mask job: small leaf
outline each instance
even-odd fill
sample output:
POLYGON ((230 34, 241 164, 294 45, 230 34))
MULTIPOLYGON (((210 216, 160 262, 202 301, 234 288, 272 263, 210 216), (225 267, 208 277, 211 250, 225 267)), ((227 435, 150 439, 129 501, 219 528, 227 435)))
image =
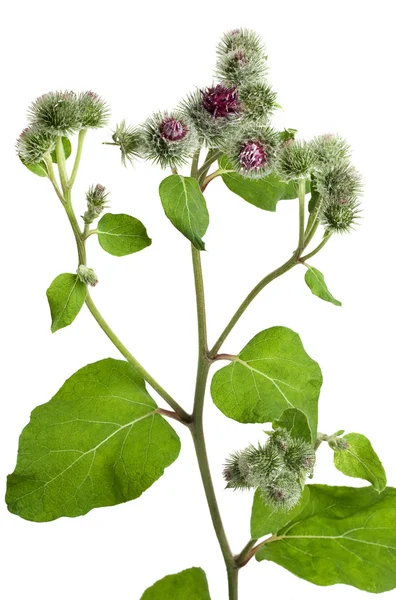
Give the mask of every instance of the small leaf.
POLYGON ((292 437, 305 440, 310 443, 312 442, 310 429, 306 415, 300 410, 293 408, 285 410, 277 421, 273 422, 273 429, 280 427, 285 428, 289 432, 292 437))
POLYGON ((335 299, 329 291, 325 282, 323 274, 315 268, 305 263, 307 270, 305 276, 305 281, 313 294, 320 298, 337 306, 342 306, 341 302, 335 299))
POLYGON ((102 217, 98 223, 98 240, 102 248, 111 255, 118 256, 125 256, 139 251, 151 245, 151 239, 148 237, 146 229, 142 223, 137 219, 126 214, 113 214, 107 213, 102 217))
POLYGON ((64 273, 55 278, 46 292, 50 308, 51 316, 52 320, 51 331, 54 332, 72 323, 84 304, 87 292, 87 286, 78 278, 76 274, 64 273))
POLYGON ((288 511, 277 510, 267 504, 263 499, 261 491, 257 489, 254 496, 250 526, 251 528, 251 538, 256 539, 269 534, 275 533, 296 517, 303 509, 309 501, 309 489, 306 485, 298 503, 295 507, 288 511))
MULTIPOLYGON (((70 140, 66 137, 62 137, 62 143, 65 155, 65 159, 67 160, 70 156, 72 151, 72 146, 70 140)), ((56 152, 55 149, 51 154, 52 163, 57 164, 57 161, 56 152)))
MULTIPOLYGON (((226 186, 233 192, 251 204, 261 209, 273 212, 276 211, 276 207, 279 200, 281 200, 286 190, 286 184, 272 174, 262 179, 252 179, 246 178, 233 171, 232 172, 223 174, 222 178, 226 186)), ((225 156, 219 160, 219 165, 221 169, 228 170, 233 170, 225 156)))
POLYGON ((348 476, 363 479, 371 483, 375 490, 380 493, 386 487, 386 475, 382 464, 378 456, 375 452, 370 442, 364 435, 356 433, 350 433, 341 438, 349 444, 346 449, 334 452, 334 463, 337 469, 348 476))
POLYGON ((318 400, 322 379, 321 371, 318 364, 308 356, 297 333, 285 327, 274 327, 258 333, 245 347, 232 363, 221 369, 214 375, 211 387, 212 398, 217 407, 228 417, 244 423, 265 423, 279 419, 284 411, 289 408, 297 408, 307 416, 311 434, 311 441, 316 439, 318 400))
POLYGON ((210 600, 209 590, 206 576, 204 571, 200 568, 195 568, 188 569, 176 574, 169 575, 158 581, 152 586, 146 590, 140 600, 210 600))
POLYGON ((321 485, 309 485, 310 499, 304 509, 257 552, 256 557, 258 561, 270 560, 287 569, 298 576, 317 585, 326 586, 340 583, 350 585, 369 592, 380 593, 396 588, 396 489, 388 488, 379 495, 371 488, 332 487, 321 485))
POLYGON ((159 188, 159 192, 163 208, 166 215, 175 227, 186 237, 187 237, 198 250, 205 250, 205 245, 202 239, 209 225, 209 216, 205 199, 195 178, 181 176, 175 174, 168 177, 162 181, 159 188))
POLYGON ((41 177, 47 177, 47 169, 45 163, 43 162, 36 164, 34 164, 26 163, 21 160, 22 164, 29 170, 35 174, 41 177))
POLYGON ((138 497, 158 479, 179 454, 180 442, 174 430, 157 412, 157 405, 146 390, 144 381, 131 365, 125 361, 106 359, 86 366, 71 376, 53 398, 33 411, 30 422, 23 431, 20 438, 17 465, 13 474, 8 477, 7 502, 10 511, 28 520, 40 522, 53 520, 62 516, 74 517, 83 515, 94 508, 115 505, 138 497))

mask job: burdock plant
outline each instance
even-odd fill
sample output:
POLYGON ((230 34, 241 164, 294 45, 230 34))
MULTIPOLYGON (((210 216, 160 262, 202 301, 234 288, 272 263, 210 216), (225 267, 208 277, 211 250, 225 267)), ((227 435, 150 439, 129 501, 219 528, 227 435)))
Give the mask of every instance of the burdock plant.
MULTIPOLYGON (((190 243, 196 294, 198 333, 198 364, 192 413, 169 394, 123 344, 100 313, 89 291, 99 280, 87 259, 86 240, 96 237, 103 250, 117 257, 136 253, 152 244, 143 224, 131 215, 108 212, 109 194, 102 183, 94 183, 86 192, 87 207, 80 222, 73 209, 72 194, 88 129, 106 126, 110 115, 105 102, 94 92, 50 91, 33 102, 28 112, 29 122, 17 141, 17 155, 31 171, 49 180, 65 212, 76 241, 78 260, 74 272, 58 274, 47 290, 53 332, 72 324, 84 304, 123 357, 119 360, 107 358, 83 367, 69 378, 50 401, 36 408, 21 435, 16 469, 8 478, 7 499, 9 510, 25 519, 40 522, 83 515, 94 508, 115 505, 141 496, 179 456, 180 442, 176 429, 191 434, 210 513, 226 567, 230 600, 238 598, 238 573, 253 558, 272 561, 316 585, 348 584, 369 592, 383 592, 396 587, 396 489, 387 488, 384 470, 368 439, 361 434, 339 431, 330 435, 318 432, 318 402, 322 381, 321 369, 305 350, 298 333, 279 325, 259 332, 238 354, 221 350, 230 333, 254 299, 271 282, 297 266, 313 294, 337 307, 341 304, 328 290, 323 274, 310 263, 338 233, 351 232, 360 219, 361 177, 350 162, 350 146, 339 136, 327 134, 310 140, 300 140, 295 129, 276 131, 269 120, 277 106, 276 95, 266 78, 267 60, 260 37, 247 29, 228 32, 218 44, 216 78, 192 93, 173 110, 157 112, 138 127, 119 121, 108 144, 119 147, 123 164, 139 157, 170 171, 158 188, 165 216, 190 243), (203 192, 214 178, 220 178, 233 193, 264 211, 273 211, 283 198, 296 201, 296 238, 286 242, 295 248, 286 262, 260 280, 238 308, 213 345, 208 343, 201 255, 210 217, 203 192), (216 371, 211 383, 212 401, 225 416, 241 423, 269 423, 259 442, 237 450, 224 461, 223 475, 227 489, 254 493, 250 536, 245 547, 235 554, 230 547, 215 494, 204 439, 203 406, 210 368, 222 361, 229 363, 216 371), (325 441, 334 455, 334 466, 346 475, 367 480, 369 487, 334 487, 310 482, 314 474, 317 448, 325 441), (79 134, 72 168, 68 168, 72 151, 70 137, 79 134), (164 402, 159 407, 149 391, 153 389, 164 402), (188 165, 190 173, 178 173, 188 165)), ((194 567, 160 580, 142 594, 143 599, 210 599, 205 572, 194 567)), ((139 589, 130 597, 139 598, 139 589)))

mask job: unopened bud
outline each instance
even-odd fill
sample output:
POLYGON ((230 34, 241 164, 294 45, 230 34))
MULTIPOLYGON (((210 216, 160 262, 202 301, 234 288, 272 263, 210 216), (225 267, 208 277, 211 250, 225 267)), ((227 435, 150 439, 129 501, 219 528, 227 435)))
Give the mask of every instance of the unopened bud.
POLYGON ((98 283, 98 279, 94 270, 82 264, 80 264, 77 270, 77 275, 82 282, 88 285, 94 286, 98 283))

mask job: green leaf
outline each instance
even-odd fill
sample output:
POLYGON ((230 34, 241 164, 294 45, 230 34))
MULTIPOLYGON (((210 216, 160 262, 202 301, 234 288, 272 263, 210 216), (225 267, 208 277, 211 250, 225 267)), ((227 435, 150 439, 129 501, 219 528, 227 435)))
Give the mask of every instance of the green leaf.
POLYGON ((209 590, 206 576, 204 571, 200 568, 195 568, 188 569, 176 574, 169 575, 158 581, 152 586, 146 590, 140 600, 210 600, 209 590))
POLYGON ((334 452, 334 463, 337 469, 348 476, 363 479, 371 483, 374 488, 377 492, 381 492, 385 487, 387 482, 384 468, 378 456, 374 450, 370 442, 364 435, 356 433, 350 433, 341 438, 349 444, 346 449, 334 452))
POLYGON ((35 174, 41 177, 47 177, 47 169, 45 163, 43 162, 36 164, 34 164, 26 163, 21 160, 22 164, 29 170, 35 174))
POLYGON ((175 227, 186 237, 187 237, 198 250, 205 250, 205 245, 202 239, 209 225, 209 216, 205 199, 195 178, 181 176, 175 174, 168 177, 162 181, 159 188, 159 192, 163 208, 166 215, 175 227))
POLYGON ((299 409, 290 408, 285 410, 277 421, 273 422, 273 428, 275 429, 279 427, 285 428, 294 438, 303 439, 311 443, 312 441, 311 436, 311 432, 306 415, 299 409))
POLYGON ((222 178, 228 189, 242 198, 251 204, 261 209, 274 212, 276 208, 278 201, 281 200, 286 190, 286 184, 272 174, 264 178, 255 180, 244 177, 233 171, 227 159, 224 155, 219 161, 219 168, 226 170, 231 170, 232 172, 223 174, 222 178))
POLYGON ((87 293, 87 286, 78 278, 76 274, 64 273, 55 278, 46 292, 50 308, 52 322, 50 331, 54 332, 71 324, 83 306, 87 293))
POLYGON ((270 560, 284 567, 296 575, 317 585, 325 586, 340 583, 350 585, 369 592, 380 593, 396 588, 396 489, 388 488, 379 495, 370 487, 362 488, 334 487, 319 485, 310 485, 310 501, 303 510, 294 520, 279 531, 273 541, 265 543, 256 555, 257 560, 270 560))
POLYGON ((126 214, 113 214, 107 213, 102 217, 98 223, 98 240, 101 246, 105 251, 114 256, 123 256, 137 252, 151 245, 151 239, 148 237, 145 226, 137 219, 126 214))
POLYGON ((276 421, 287 408, 298 408, 306 415, 310 428, 312 441, 316 439, 318 400, 322 379, 320 366, 308 356, 297 333, 285 327, 273 327, 258 334, 250 341, 232 363, 221 369, 214 375, 211 387, 212 397, 216 406, 227 416, 242 423, 262 423, 276 421))
POLYGON ((277 510, 267 504, 263 499, 261 491, 258 488, 255 493, 253 502, 250 526, 252 539, 257 539, 269 534, 275 533, 296 517, 303 509, 309 501, 309 488, 306 486, 298 503, 295 507, 288 511, 277 510))
POLYGON ((82 515, 94 508, 118 504, 138 497, 158 479, 179 454, 180 442, 174 430, 157 412, 157 406, 146 390, 144 381, 131 365, 125 361, 106 359, 86 366, 71 376, 49 402, 38 407, 32 412, 30 422, 23 431, 20 438, 17 465, 13 474, 8 477, 7 502, 10 511, 26 519, 40 522, 52 520, 62 516, 74 517, 82 515))
MULTIPOLYGON (((285 184, 285 190, 283 194, 281 199, 284 200, 294 199, 298 197, 298 182, 294 181, 291 181, 285 184)), ((306 194, 310 193, 311 189, 310 181, 307 178, 306 183, 306 194)))
MULTIPOLYGON (((72 146, 70 140, 66 137, 62 137, 62 143, 65 155, 65 159, 67 160, 70 156, 72 151, 72 146)), ((51 158, 53 163, 57 164, 57 162, 56 151, 54 150, 51 154, 51 158)))
POLYGON ((313 294, 320 298, 337 306, 342 306, 341 302, 334 298, 329 291, 325 282, 323 274, 315 268, 305 263, 307 270, 305 276, 305 281, 313 294))

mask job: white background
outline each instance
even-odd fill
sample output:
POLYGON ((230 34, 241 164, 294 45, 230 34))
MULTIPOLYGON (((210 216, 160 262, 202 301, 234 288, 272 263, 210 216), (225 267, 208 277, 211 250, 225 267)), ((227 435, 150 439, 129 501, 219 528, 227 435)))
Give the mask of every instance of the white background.
MULTIPOLYGON (((355 234, 334 238, 312 264, 324 272, 331 292, 344 303, 340 309, 313 296, 304 283, 304 268, 294 270, 267 288, 243 317, 223 349, 236 354, 256 332, 273 325, 285 325, 300 333, 308 353, 320 363, 325 377, 320 407, 320 430, 330 433, 340 428, 368 434, 385 465, 391 485, 396 483, 394 452, 394 343, 395 330, 394 263, 395 196, 393 179, 395 156, 394 34, 391 1, 252 1, 132 3, 114 0, 105 3, 69 0, 63 4, 42 1, 8 4, 1 37, 3 70, 1 158, 2 363, 1 487, 14 467, 19 433, 28 421, 31 409, 50 399, 67 377, 86 364, 109 356, 120 357, 85 308, 72 326, 52 334, 45 290, 56 275, 76 269, 76 250, 63 211, 48 182, 24 170, 14 154, 14 141, 26 122, 26 108, 35 97, 53 89, 93 90, 104 96, 112 108, 112 126, 124 117, 137 124, 156 109, 173 107, 189 90, 211 83, 216 44, 223 31, 242 26, 255 28, 266 40, 272 81, 284 110, 276 116, 275 125, 297 128, 302 137, 336 131, 352 143, 355 163, 365 179, 364 219, 355 234)), ((183 442, 180 458, 140 499, 115 507, 94 510, 84 517, 37 524, 24 521, 0 508, 3 555, 2 597, 12 600, 26 597, 43 600, 128 598, 138 600, 146 587, 161 577, 195 565, 205 568, 213 600, 226 600, 225 573, 205 502, 188 432, 175 424, 183 442)), ((119 259, 102 252, 93 236, 88 243, 89 265, 96 269, 101 282, 92 294, 104 316, 145 367, 186 407, 191 407, 196 359, 195 310, 189 244, 164 217, 156 190, 165 173, 142 164, 122 169, 117 149, 101 145, 111 130, 89 133, 75 192, 76 214, 84 211, 84 193, 90 184, 100 182, 111 190, 111 211, 130 213, 144 222, 154 244, 142 253, 119 259)), ((203 261, 207 297, 209 335, 212 342, 250 289, 264 275, 289 257, 297 242, 297 203, 281 202, 276 214, 261 211, 233 195, 216 179, 208 189, 207 197, 211 218, 203 261)), ((262 425, 248 426, 227 420, 212 404, 208 394, 205 415, 208 446, 216 489, 232 547, 237 553, 248 540, 251 495, 222 490, 221 464, 228 453, 262 437, 262 425)), ((240 574, 241 599, 280 597, 353 600, 365 594, 344 586, 317 588, 272 564, 251 562, 240 574)), ((333 468, 329 448, 320 448, 315 482, 360 485, 360 480, 348 480, 333 468)))

